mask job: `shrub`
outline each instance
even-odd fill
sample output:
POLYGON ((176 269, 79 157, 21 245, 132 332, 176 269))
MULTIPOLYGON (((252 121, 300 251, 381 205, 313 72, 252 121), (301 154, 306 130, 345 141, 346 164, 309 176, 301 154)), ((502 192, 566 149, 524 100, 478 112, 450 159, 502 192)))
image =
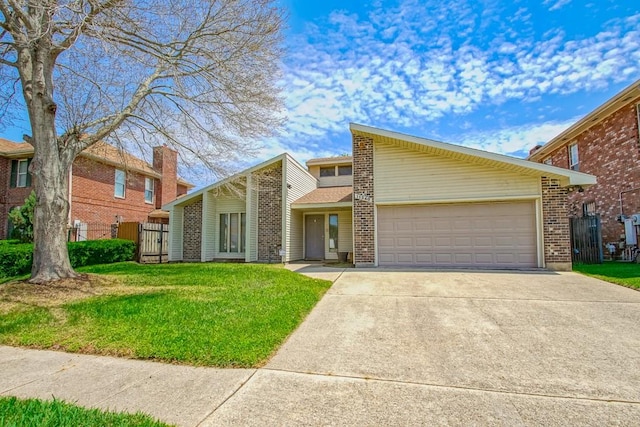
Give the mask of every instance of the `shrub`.
MULTIPOLYGON (((109 240, 100 240, 76 242, 68 243, 68 248, 71 265, 75 268, 88 265, 103 264, 134 260, 136 248, 133 241, 118 239, 111 239, 109 240)), ((0 278, 12 277, 27 274, 31 271, 33 256, 33 244, 27 243, 8 243, 12 241, 4 241, 0 245, 0 278)))
POLYGON ((28 243, 0 244, 0 277, 10 277, 22 275, 29 273, 31 269, 33 257, 33 244, 28 243))
POLYGON ((68 244, 71 265, 75 268, 83 266, 99 264, 106 264, 125 261, 133 261, 135 255, 136 247, 134 241, 119 239, 109 239, 105 240, 97 240, 76 242, 72 242, 68 244))
POLYGON ((12 237, 16 238, 23 242, 33 242, 33 219, 36 202, 36 196, 34 191, 31 191, 30 195, 25 200, 24 205, 10 211, 9 213, 9 217, 13 225, 12 237))

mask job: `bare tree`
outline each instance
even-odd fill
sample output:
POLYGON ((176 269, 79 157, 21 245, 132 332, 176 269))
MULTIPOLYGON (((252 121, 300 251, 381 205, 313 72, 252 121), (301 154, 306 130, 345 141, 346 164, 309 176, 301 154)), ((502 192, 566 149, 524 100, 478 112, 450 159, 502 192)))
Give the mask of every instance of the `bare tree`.
POLYGON ((119 144, 132 141, 157 145, 160 140, 180 152, 182 161, 198 160, 217 174, 223 174, 227 165, 251 152, 259 138, 270 134, 280 125, 279 66, 283 13, 269 0, 0 0, 0 84, 0 101, 6 106, 12 103, 26 107, 33 135, 24 137, 35 149, 31 166, 37 200, 34 222, 34 259, 31 282, 38 283, 76 276, 68 260, 65 233, 69 208, 67 197, 70 165, 79 153, 101 140, 119 144))

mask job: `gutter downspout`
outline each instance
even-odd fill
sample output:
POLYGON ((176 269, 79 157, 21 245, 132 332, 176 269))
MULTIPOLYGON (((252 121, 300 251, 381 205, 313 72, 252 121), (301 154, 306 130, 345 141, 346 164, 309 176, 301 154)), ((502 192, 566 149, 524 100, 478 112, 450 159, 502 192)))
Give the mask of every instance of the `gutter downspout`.
POLYGON ((619 193, 620 213, 621 216, 624 215, 623 210, 623 194, 635 191, 640 190, 640 187, 636 187, 634 188, 622 191, 619 193))

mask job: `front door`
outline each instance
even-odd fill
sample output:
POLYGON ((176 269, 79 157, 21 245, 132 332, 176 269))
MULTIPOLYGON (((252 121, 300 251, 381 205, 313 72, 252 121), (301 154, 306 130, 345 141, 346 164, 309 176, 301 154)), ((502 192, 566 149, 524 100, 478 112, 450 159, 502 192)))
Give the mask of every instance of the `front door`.
POLYGON ((305 221, 305 258, 319 260, 324 259, 324 215, 307 215, 305 221))

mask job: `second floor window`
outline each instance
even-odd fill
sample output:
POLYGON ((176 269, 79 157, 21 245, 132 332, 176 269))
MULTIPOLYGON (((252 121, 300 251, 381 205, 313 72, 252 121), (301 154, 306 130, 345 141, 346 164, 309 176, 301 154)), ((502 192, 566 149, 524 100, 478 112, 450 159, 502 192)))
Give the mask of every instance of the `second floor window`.
POLYGON ((125 198, 126 178, 125 171, 117 169, 115 171, 115 180, 114 193, 115 197, 121 198, 125 198))
POLYGON ((335 176, 335 167, 333 166, 329 167, 320 167, 320 176, 323 177, 335 176))
POLYGON ((145 177, 145 202, 149 203, 153 203, 154 191, 154 180, 153 178, 145 177))
POLYGON ((341 176, 348 176, 352 175, 352 166, 350 165, 346 166, 338 166, 338 175, 341 176))
POLYGON ((14 188, 31 187, 31 175, 28 170, 31 160, 32 159, 23 159, 19 160, 12 160, 11 164, 11 168, 10 187, 14 188))
POLYGON ((579 170, 579 166, 578 147, 577 142, 573 144, 569 145, 568 149, 569 153, 569 168, 572 170, 578 171, 579 170))

